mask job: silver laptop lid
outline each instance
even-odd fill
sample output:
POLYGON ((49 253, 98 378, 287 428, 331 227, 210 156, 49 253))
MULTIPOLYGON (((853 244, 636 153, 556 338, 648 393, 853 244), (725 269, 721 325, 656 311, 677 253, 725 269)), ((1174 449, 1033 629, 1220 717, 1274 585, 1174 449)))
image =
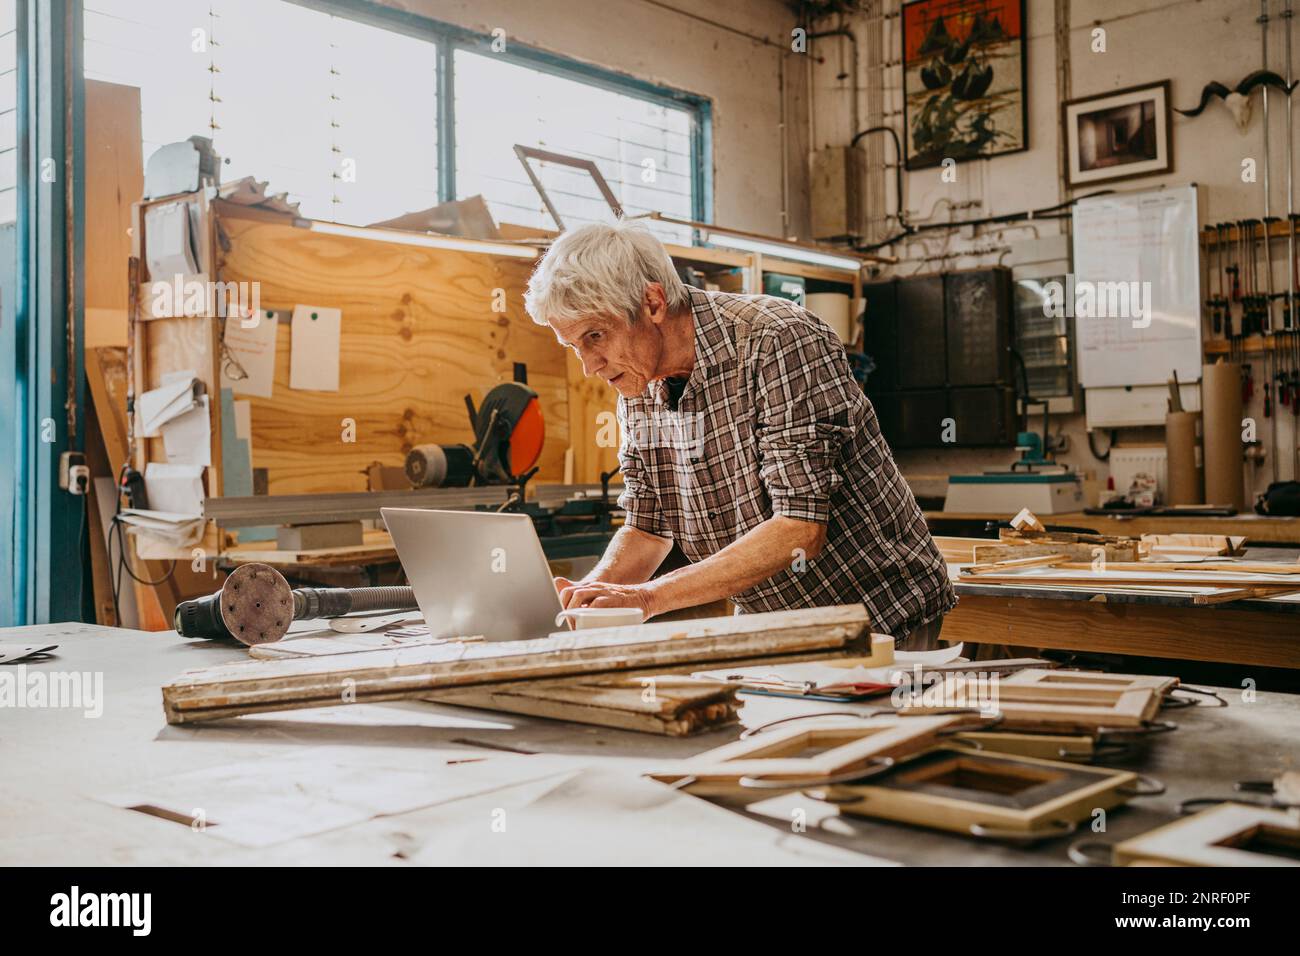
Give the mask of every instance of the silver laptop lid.
POLYGON ((554 620, 562 609, 545 556, 531 519, 528 515, 393 508, 382 508, 382 514, 421 611, 434 637, 482 636, 487 641, 506 641, 543 637, 558 629, 554 620))

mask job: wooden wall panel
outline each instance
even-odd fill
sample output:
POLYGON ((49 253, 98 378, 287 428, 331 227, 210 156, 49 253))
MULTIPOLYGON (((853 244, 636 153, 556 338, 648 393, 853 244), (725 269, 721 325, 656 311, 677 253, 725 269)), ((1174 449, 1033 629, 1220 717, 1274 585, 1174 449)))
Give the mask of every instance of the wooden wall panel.
POLYGON ((218 252, 220 280, 260 282, 261 308, 291 310, 296 303, 342 309, 340 392, 300 392, 289 388, 290 330, 286 322, 278 329, 274 394, 271 399, 251 398, 253 466, 268 469, 269 494, 365 491, 365 469, 373 460, 399 466, 413 445, 432 442, 468 442, 472 437, 462 397, 468 392, 478 404, 493 385, 512 380, 514 362, 527 363, 529 384, 540 394, 546 431, 539 478, 560 481, 569 437, 569 393, 565 354, 549 330, 533 323, 523 309, 523 292, 533 265, 532 260, 412 246, 315 232, 283 222, 257 221, 226 215, 219 220, 229 244, 218 252), (356 421, 356 442, 342 442, 344 418, 356 421), (504 289, 506 312, 492 312, 494 289, 504 289))
POLYGON ((573 480, 578 483, 598 483, 601 473, 609 471, 617 466, 617 428, 614 419, 618 396, 615 390, 598 377, 585 378, 580 361, 571 351, 566 349, 568 368, 570 441, 574 450, 573 480), (611 437, 614 444, 602 446, 600 442, 611 437))
POLYGON ((131 251, 131 205, 140 200, 143 190, 140 97, 138 88, 86 79, 85 90, 85 348, 127 345, 127 264, 131 251))

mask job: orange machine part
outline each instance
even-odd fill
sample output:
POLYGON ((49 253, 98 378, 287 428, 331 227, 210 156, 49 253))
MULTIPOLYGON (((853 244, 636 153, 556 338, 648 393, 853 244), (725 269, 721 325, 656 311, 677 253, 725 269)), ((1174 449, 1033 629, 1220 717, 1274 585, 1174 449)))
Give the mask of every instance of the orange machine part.
POLYGON ((513 475, 519 475, 531 469, 539 460, 544 441, 544 424, 538 398, 533 398, 528 403, 510 437, 510 468, 513 475))

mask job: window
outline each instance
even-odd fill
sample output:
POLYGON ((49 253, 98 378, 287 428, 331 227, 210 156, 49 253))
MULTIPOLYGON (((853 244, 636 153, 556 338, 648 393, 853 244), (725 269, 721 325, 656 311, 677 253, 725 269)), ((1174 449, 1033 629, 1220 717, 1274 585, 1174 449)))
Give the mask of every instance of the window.
POLYGON ((250 175, 268 182, 270 192, 288 192, 305 216, 364 225, 437 203, 436 46, 430 42, 292 4, 262 0, 85 0, 85 76, 140 88, 144 160, 160 146, 196 135, 211 136, 216 152, 224 159, 223 182, 250 175))
MULTIPOLYGON (((627 215, 656 211, 681 219, 693 219, 691 149, 693 113, 500 59, 496 54, 455 51, 456 185, 460 197, 482 193, 497 220, 550 229, 556 227, 512 149, 515 142, 594 161, 627 215)), ((567 227, 611 219, 609 207, 585 172, 558 165, 534 164, 545 189, 567 227)), ((673 241, 689 243, 690 228, 655 223, 651 226, 673 241)))
MULTIPOLYGON (((210 136, 223 161, 222 181, 253 175, 299 204, 307 217, 365 225, 456 198, 482 194, 497 221, 547 228, 555 227, 512 149, 516 142, 594 160, 628 214, 656 211, 679 218, 703 218, 707 106, 703 100, 565 61, 510 43, 505 53, 491 53, 485 38, 377 5, 339 0, 84 0, 85 76, 140 88, 145 161, 160 146, 196 135, 210 136), (454 97, 439 87, 439 67, 451 74, 454 97), (451 168, 439 170, 440 155, 451 168)), ((538 173, 567 226, 609 217, 608 208, 586 176, 543 164, 538 173)), ((688 242, 689 229, 653 224, 664 237, 688 242)))
POLYGON ((16 0, 0 0, 0 225, 16 221, 17 183, 17 45, 16 0))

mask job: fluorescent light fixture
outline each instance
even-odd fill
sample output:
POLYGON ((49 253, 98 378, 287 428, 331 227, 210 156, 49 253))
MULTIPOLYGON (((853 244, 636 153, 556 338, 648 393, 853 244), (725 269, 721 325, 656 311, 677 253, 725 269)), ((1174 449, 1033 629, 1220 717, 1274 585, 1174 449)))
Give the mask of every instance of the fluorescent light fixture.
POLYGON ((300 220, 294 224, 304 223, 311 231, 357 238, 435 248, 532 259, 538 256, 537 248, 532 246, 418 233, 382 228, 354 226, 314 220, 300 220))
POLYGON ((836 269, 855 272, 859 270, 863 264, 861 260, 774 241, 759 240, 710 230, 707 234, 707 241, 715 245, 745 251, 754 252, 790 260, 825 266, 836 269))

